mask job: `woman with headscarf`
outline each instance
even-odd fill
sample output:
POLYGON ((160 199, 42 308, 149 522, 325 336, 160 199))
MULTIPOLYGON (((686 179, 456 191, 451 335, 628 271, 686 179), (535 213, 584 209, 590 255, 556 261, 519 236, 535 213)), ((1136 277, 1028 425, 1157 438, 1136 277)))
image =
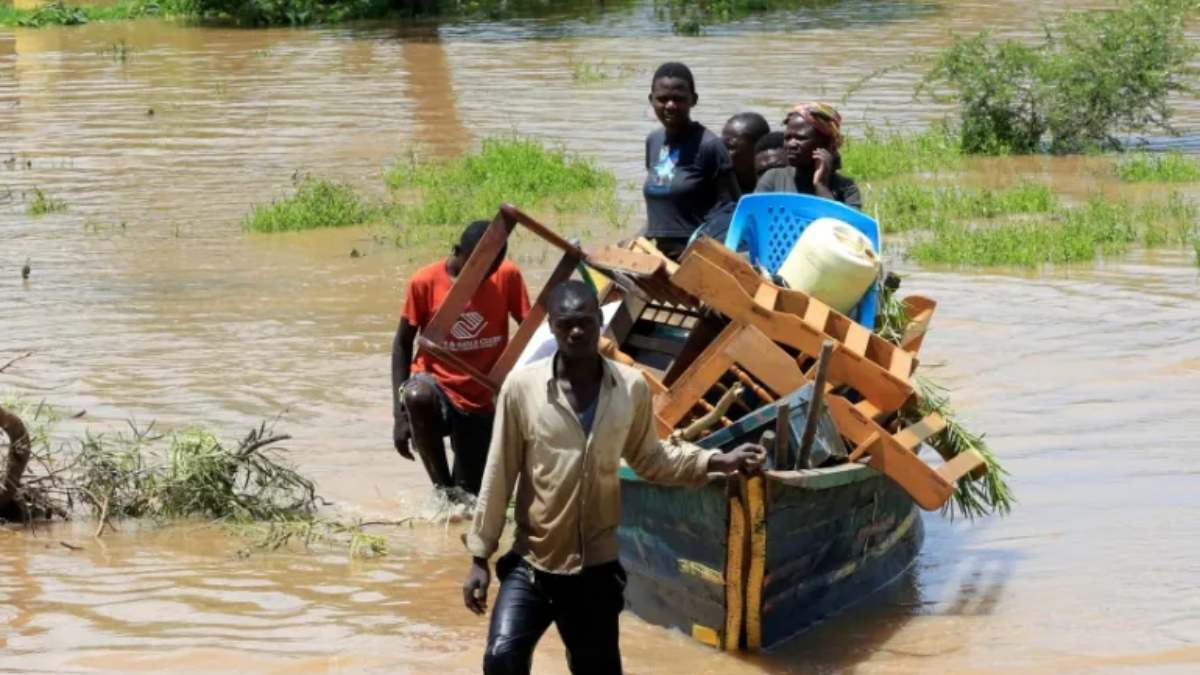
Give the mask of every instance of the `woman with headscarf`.
POLYGON ((785 119, 785 146, 789 167, 769 169, 759 180, 755 192, 785 192, 809 194, 841 202, 856 209, 861 209, 861 197, 858 189, 852 180, 838 173, 841 158, 837 153, 842 142, 841 115, 829 104, 816 102, 796 106, 785 119))

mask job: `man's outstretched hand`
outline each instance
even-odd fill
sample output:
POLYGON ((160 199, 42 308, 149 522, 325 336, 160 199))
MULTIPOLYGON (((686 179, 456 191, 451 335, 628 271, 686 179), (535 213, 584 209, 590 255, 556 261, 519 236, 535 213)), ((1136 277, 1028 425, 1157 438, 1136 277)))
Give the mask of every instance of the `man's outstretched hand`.
POLYGON ((739 472, 751 476, 761 473, 766 457, 766 451, 763 446, 751 443, 746 443, 728 452, 716 454, 709 460, 708 471, 729 474, 739 472))
POLYGON ((490 583, 490 572, 486 559, 477 557, 473 559, 465 581, 463 585, 463 594, 465 606, 476 615, 483 615, 487 609, 487 594, 490 583))

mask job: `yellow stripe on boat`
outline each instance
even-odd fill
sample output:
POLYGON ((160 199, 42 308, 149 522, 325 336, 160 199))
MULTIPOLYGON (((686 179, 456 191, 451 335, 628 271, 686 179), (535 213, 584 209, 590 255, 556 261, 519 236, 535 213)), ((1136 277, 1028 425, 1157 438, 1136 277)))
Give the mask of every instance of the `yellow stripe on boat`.
POLYGON ((681 574, 692 576, 717 585, 724 585, 725 581, 724 577, 719 571, 700 562, 684 559, 680 559, 678 563, 678 567, 681 574))

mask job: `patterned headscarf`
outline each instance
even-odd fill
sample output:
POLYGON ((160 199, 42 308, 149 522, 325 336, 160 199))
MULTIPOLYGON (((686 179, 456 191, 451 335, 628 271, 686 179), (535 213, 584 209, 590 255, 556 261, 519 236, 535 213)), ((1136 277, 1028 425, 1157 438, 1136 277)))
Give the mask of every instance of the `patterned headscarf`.
POLYGON ((837 150, 844 140, 840 128, 842 119, 840 114, 830 104, 822 102, 812 102, 805 104, 797 105, 790 111, 785 119, 785 124, 797 115, 801 116, 806 122, 810 124, 817 133, 827 138, 833 150, 837 150))

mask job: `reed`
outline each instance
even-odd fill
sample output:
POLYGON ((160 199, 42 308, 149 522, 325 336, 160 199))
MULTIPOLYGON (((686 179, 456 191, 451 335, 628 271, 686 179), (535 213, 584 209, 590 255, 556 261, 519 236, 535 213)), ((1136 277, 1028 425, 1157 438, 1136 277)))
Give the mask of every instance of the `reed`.
POLYGON ((1121 157, 1114 165, 1114 172, 1123 182, 1193 182, 1200 181, 1200 161, 1179 152, 1169 152, 1164 154, 1139 153, 1121 157))
POLYGON ((307 176, 293 178, 294 188, 292 192, 269 203, 256 205, 244 219, 242 225, 244 230, 265 233, 284 232, 362 224, 372 219, 378 212, 378 208, 359 196, 349 185, 307 176))

